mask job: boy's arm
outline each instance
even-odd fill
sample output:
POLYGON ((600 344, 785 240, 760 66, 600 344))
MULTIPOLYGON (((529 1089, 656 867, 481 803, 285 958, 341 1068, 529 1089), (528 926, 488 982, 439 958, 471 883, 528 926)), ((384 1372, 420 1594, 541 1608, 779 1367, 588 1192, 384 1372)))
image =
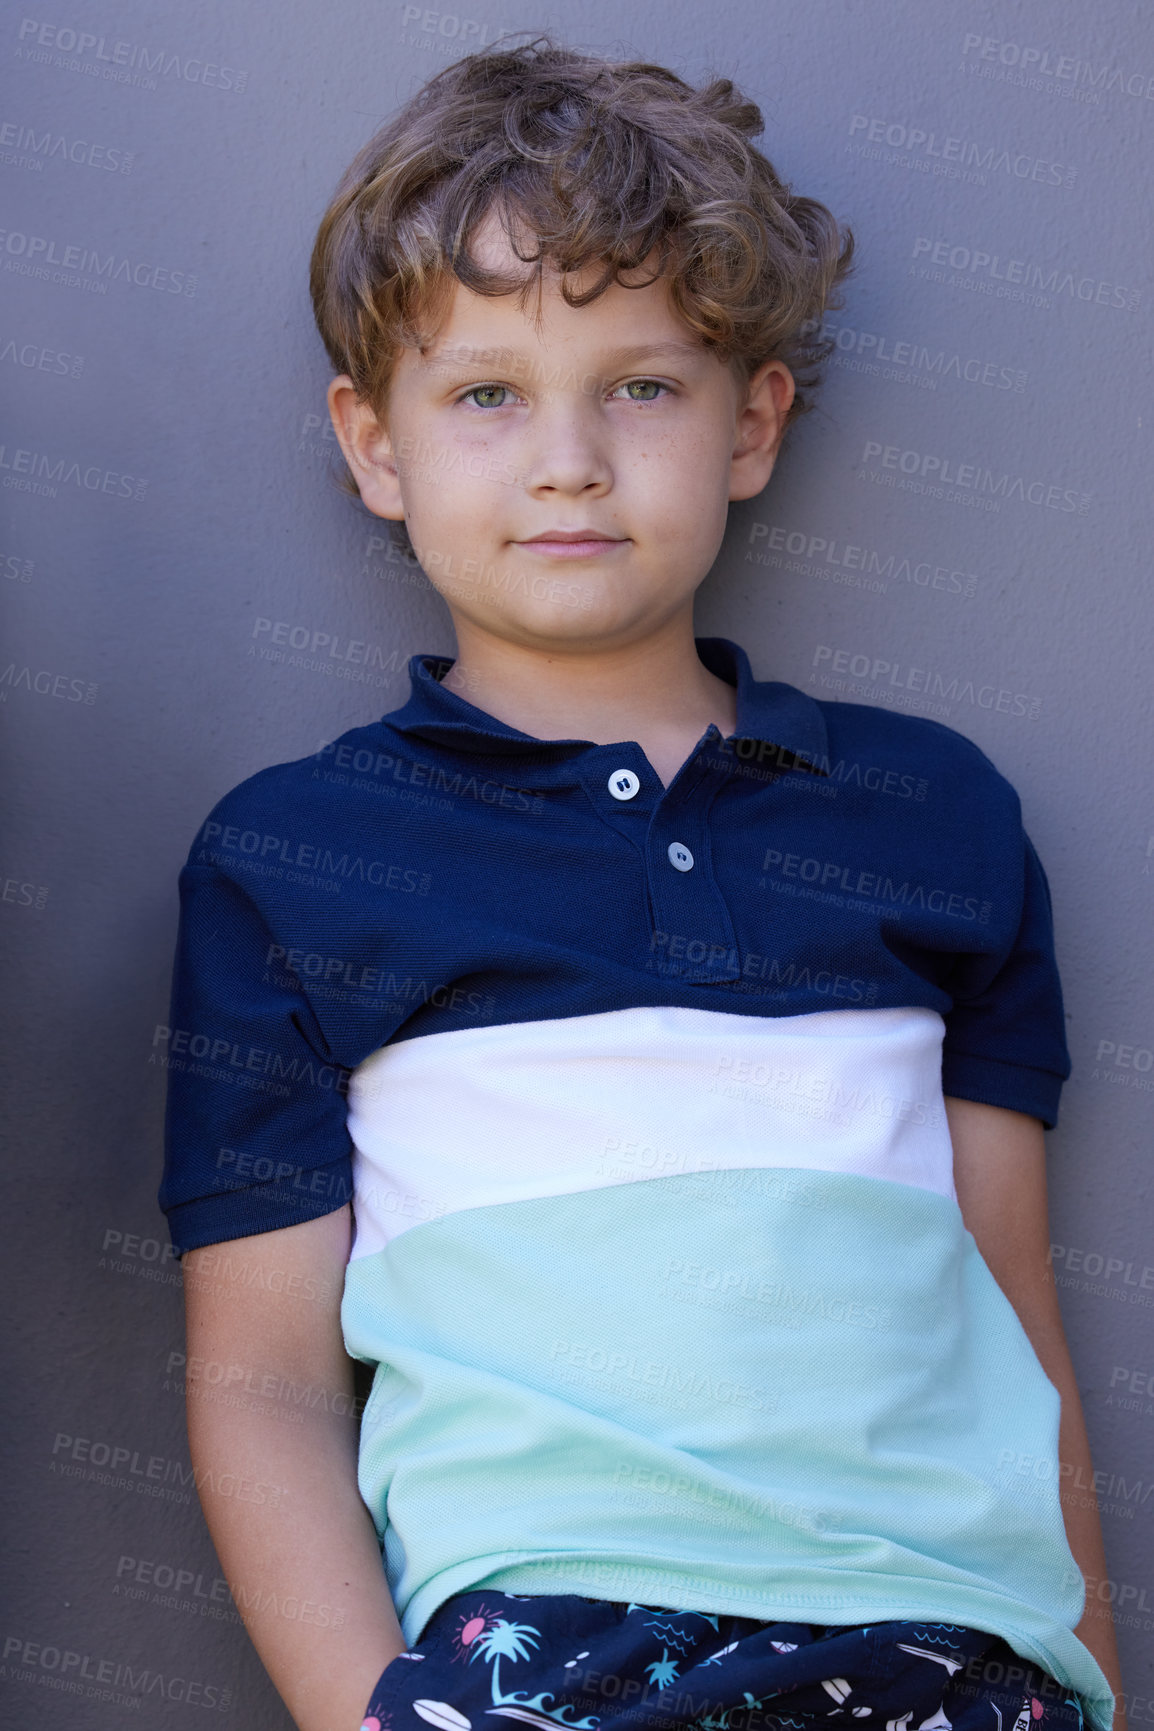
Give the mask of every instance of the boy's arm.
POLYGON ((351 1361, 344 1351, 339 1312, 351 1232, 349 1205, 304 1223, 187 1252, 183 1260, 187 1324, 187 1407, 189 1442, 201 1504, 221 1563, 249 1635, 300 1731, 358 1731, 373 1688, 385 1666, 405 1648, 371 1519, 357 1489, 357 1442, 351 1361))
MULTIPOLYGON (((1091 1488, 1093 1470, 1078 1387, 1064 1330, 1049 1259, 1049 1233, 1044 1132, 1040 1119, 1023 1113, 948 1096, 945 1102, 954 1155, 955 1186, 963 1219, 989 1269, 1016 1312, 1044 1370, 1062 1398, 1059 1445, 1065 1527, 1071 1552, 1087 1581, 1100 1582, 1107 1574, 1098 1508, 1091 1488)), ((1085 1612, 1075 1632, 1097 1661, 1117 1697, 1113 1731, 1127 1731, 1111 1608, 1088 1590, 1085 1612)))

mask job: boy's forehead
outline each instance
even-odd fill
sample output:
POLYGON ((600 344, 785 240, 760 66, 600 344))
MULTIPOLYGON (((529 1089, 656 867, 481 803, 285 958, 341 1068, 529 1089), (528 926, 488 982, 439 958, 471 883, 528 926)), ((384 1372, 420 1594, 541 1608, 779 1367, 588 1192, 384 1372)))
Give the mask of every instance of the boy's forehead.
MULTIPOLYGON (((441 368, 502 356, 511 364, 539 353, 542 346, 575 348, 590 354, 601 369, 660 359, 686 364, 708 353, 706 346, 673 306, 668 277, 656 275, 656 257, 626 276, 626 283, 614 282, 584 307, 573 307, 562 296, 562 272, 547 258, 536 281, 534 266, 517 255, 497 213, 491 209, 469 238, 469 253, 479 265, 519 279, 527 290, 494 296, 477 294, 452 275, 442 281, 432 320, 418 353, 427 366, 441 368)), ((604 261, 594 261, 569 276, 570 292, 582 292, 603 274, 604 261)), ((514 227, 522 253, 533 251, 537 243, 521 222, 514 227)))

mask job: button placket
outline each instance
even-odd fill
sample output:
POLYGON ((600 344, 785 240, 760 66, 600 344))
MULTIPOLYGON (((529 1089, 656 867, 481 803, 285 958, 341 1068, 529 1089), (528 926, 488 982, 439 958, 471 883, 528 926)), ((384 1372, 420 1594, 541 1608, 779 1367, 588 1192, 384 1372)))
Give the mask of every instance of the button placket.
POLYGON ((653 813, 647 850, 649 896, 655 928, 651 940, 654 955, 668 962, 670 974, 686 982, 723 982, 741 977, 735 935, 730 915, 711 870, 708 823, 709 811, 722 783, 704 764, 697 763, 693 774, 684 772, 678 777, 676 798, 671 800, 668 788, 653 813))

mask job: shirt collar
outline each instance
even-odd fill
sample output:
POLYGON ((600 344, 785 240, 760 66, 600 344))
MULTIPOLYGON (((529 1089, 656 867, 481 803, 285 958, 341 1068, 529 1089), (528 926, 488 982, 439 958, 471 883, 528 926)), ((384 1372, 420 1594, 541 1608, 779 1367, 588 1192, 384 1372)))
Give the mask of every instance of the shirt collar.
MULTIPOLYGON (((407 660, 412 694, 404 705, 383 718, 397 732, 467 751, 550 762, 589 749, 595 742, 577 738, 542 740, 522 732, 483 711, 440 682, 454 661, 434 654, 418 653, 407 660)), ((825 720, 818 702, 786 682, 755 680, 745 651, 736 643, 722 637, 695 637, 698 656, 707 669, 736 688, 736 724, 732 738, 756 740, 773 746, 788 760, 782 767, 796 766, 823 775, 828 743, 825 720)))

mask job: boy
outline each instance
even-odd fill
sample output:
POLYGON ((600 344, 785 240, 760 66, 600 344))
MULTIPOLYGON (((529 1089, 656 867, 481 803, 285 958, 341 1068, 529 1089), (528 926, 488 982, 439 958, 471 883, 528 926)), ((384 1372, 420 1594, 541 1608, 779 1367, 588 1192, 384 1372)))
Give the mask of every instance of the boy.
POLYGON ((920 1727, 1110 1726, 1117 1672, 1109 1623, 1082 1614, 1082 1574, 1105 1575, 1096 1513, 1059 1502, 1058 1484, 1089 1455, 1047 1261, 1043 1138, 1068 1069, 1046 881, 1010 786, 975 746, 943 726, 756 680, 736 643, 693 636, 692 598, 718 553, 730 501, 760 494, 821 349, 813 334, 850 259, 850 242, 819 204, 793 196, 749 142, 762 120, 726 80, 696 92, 659 66, 600 62, 539 41, 470 56, 435 77, 359 155, 323 221, 313 257, 313 305, 336 372, 328 402, 352 478, 369 512, 400 523, 453 618, 458 658, 411 657, 408 703, 308 760, 263 771, 226 796, 203 827, 185 871, 171 1028, 210 1063, 173 1071, 163 1204, 187 1274, 190 1442, 206 1517, 249 1633, 301 1731, 434 1725, 465 1731, 484 1713, 539 1725, 747 1727, 851 1716, 920 1727), (349 1354, 377 1370, 357 1443, 349 1354))

